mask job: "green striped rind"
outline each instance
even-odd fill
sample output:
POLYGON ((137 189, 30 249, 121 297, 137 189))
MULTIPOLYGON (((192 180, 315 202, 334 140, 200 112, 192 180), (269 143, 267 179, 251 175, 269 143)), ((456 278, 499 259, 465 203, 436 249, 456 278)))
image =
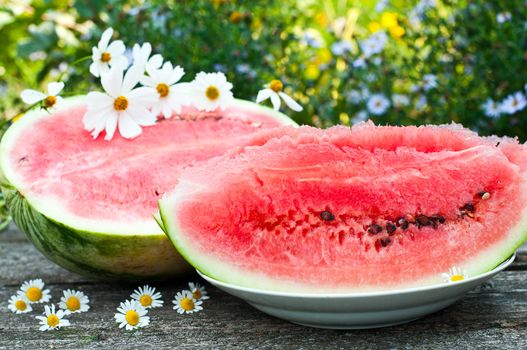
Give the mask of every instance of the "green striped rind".
POLYGON ((11 214, 16 224, 26 235, 39 251, 52 261, 69 270, 85 275, 89 275, 100 278, 115 278, 132 281, 150 279, 163 279, 183 274, 189 271, 189 266, 174 249, 169 240, 163 235, 151 235, 147 236, 139 234, 121 235, 80 231, 61 224, 48 218, 36 211, 18 191, 8 184, 3 183, 2 188, 11 214))

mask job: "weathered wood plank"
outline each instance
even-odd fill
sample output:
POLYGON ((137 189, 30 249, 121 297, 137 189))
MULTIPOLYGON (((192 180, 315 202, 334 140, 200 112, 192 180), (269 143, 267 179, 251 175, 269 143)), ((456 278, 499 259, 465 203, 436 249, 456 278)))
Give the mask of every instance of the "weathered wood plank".
POLYGON ((212 298, 204 303, 205 310, 194 315, 181 316, 171 309, 171 299, 176 292, 184 287, 187 281, 198 280, 197 276, 191 276, 186 280, 158 286, 163 294, 166 306, 151 311, 152 323, 150 327, 132 333, 119 330, 113 319, 113 315, 118 304, 126 298, 136 286, 130 285, 104 283, 70 273, 49 262, 14 228, 0 234, 0 331, 0 349, 55 348, 169 348, 188 349, 192 348, 299 349, 399 348, 404 349, 472 348, 477 347, 485 348, 518 349, 527 348, 527 272, 525 268, 527 249, 523 248, 514 269, 501 272, 494 279, 468 294, 462 301, 446 309, 410 324, 376 330, 354 331, 335 331, 306 328, 266 316, 243 302, 209 285, 208 290, 212 298), (74 327, 53 332, 39 332, 34 312, 30 315, 14 315, 7 309, 6 302, 10 295, 14 294, 24 279, 43 277, 52 293, 53 301, 57 302, 63 289, 72 288, 83 290, 90 296, 92 308, 88 313, 70 316, 74 327))

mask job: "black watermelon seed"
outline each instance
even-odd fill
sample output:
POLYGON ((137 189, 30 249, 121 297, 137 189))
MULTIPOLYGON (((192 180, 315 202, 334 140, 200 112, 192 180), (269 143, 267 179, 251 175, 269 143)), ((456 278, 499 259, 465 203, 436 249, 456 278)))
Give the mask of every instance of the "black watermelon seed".
POLYGON ((401 217, 402 218, 398 218, 396 222, 397 226, 401 227, 404 231, 405 230, 409 227, 409 223, 408 222, 405 218, 401 217))
POLYGON ((394 233, 396 231, 397 227, 393 223, 389 222, 387 223, 386 224, 386 230, 390 235, 394 233))
POLYGON ((368 232, 369 233, 373 235, 382 232, 382 226, 375 224, 373 224, 369 226, 367 230, 368 232))
POLYGON ((392 240, 388 237, 384 237, 386 238, 382 238, 378 240, 380 244, 382 247, 386 247, 391 244, 392 240))
POLYGON ((470 203, 466 203, 463 207, 459 208, 463 211, 472 212, 476 211, 475 210, 475 208, 472 202, 468 202, 470 203))
POLYGON ((429 226, 431 223, 430 219, 427 216, 423 215, 418 215, 416 218, 417 223, 421 226, 429 226))
POLYGON ((335 215, 328 211, 322 211, 320 214, 320 218, 325 221, 331 221, 335 220, 335 215))
POLYGON ((443 216, 439 215, 434 215, 430 217, 431 220, 435 222, 442 223, 440 224, 445 223, 446 219, 443 216))

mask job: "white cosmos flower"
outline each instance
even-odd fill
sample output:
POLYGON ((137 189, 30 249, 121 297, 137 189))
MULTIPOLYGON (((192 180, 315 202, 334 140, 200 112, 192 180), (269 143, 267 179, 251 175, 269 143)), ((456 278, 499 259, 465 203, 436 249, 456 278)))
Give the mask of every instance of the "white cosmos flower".
POLYGON ((118 313, 115 314, 114 317, 117 323, 119 323, 119 328, 123 328, 123 327, 127 330, 132 330, 144 327, 150 324, 150 319, 147 315, 147 311, 138 301, 134 300, 126 300, 125 302, 121 302, 119 307, 117 309, 118 313))
POLYGON ((366 67, 366 61, 364 56, 360 56, 359 58, 355 59, 352 63, 353 67, 356 68, 361 68, 366 67))
POLYGON ((17 314, 25 313, 30 312, 32 311, 32 307, 28 299, 27 298, 23 293, 19 291, 16 295, 11 296, 8 302, 8 308, 13 312, 17 314))
POLYGON ((442 276, 444 278, 445 282, 450 283, 458 282, 466 279, 467 277, 466 273, 461 269, 455 266, 450 269, 448 273, 443 273, 442 276))
POLYGON ((211 73, 199 72, 191 83, 190 88, 190 99, 192 103, 198 110, 211 111, 218 109, 216 108, 224 109, 232 102, 234 98, 231 90, 234 86, 229 82, 227 80, 225 74, 219 72, 211 73))
POLYGON ((44 289, 45 284, 41 279, 37 279, 33 280, 30 280, 23 283, 21 287, 21 291, 26 297, 30 303, 39 303, 48 302, 51 298, 49 289, 44 289))
POLYGON ((88 311, 90 307, 89 303, 89 299, 83 292, 74 290, 66 289, 68 290, 63 291, 63 295, 60 300, 59 304, 59 308, 60 308, 71 313, 80 313, 88 311))
POLYGON ((392 96, 392 100, 395 107, 400 107, 409 105, 410 101, 409 97, 407 95, 399 94, 395 94, 392 96))
POLYGON ((41 101, 44 108, 51 108, 55 107, 62 101, 62 97, 58 96, 61 91, 63 90, 64 86, 64 82, 50 82, 47 87, 47 95, 39 91, 28 89, 23 90, 21 94, 21 98, 24 103, 30 104, 34 104, 41 101))
POLYGON ((201 300, 195 300, 191 292, 187 290, 182 291, 177 293, 173 301, 174 306, 172 308, 181 314, 190 314, 199 311, 203 309, 201 300))
POLYGON ((500 109, 503 113, 512 114, 516 113, 516 112, 524 109, 527 104, 527 100, 525 96, 522 92, 516 92, 506 97, 504 101, 500 105, 500 109))
POLYGON ((156 288, 147 285, 140 287, 134 291, 131 295, 132 299, 137 301, 145 308, 154 308, 163 306, 163 302, 161 294, 162 293, 156 292, 156 288))
POLYGON ((279 80, 275 79, 270 82, 266 87, 258 92, 256 100, 256 103, 260 103, 270 98, 273 108, 279 111, 281 103, 280 98, 284 101, 286 105, 294 111, 299 112, 303 110, 302 106, 295 101, 288 95, 283 92, 283 83, 279 80))
POLYGON ((159 54, 157 54, 150 56, 152 52, 152 47, 150 43, 146 42, 142 46, 138 44, 134 44, 132 51, 133 65, 138 65, 144 67, 145 70, 151 70, 160 68, 163 62, 163 57, 159 54))
POLYGON ((375 115, 380 115, 386 112, 386 111, 390 105, 390 101, 382 94, 372 94, 368 100, 367 104, 367 108, 369 112, 375 115))
POLYGON ((104 129, 106 133, 104 140, 111 140, 117 127, 120 135, 125 138, 131 139, 142 133, 141 126, 147 126, 154 125, 156 121, 156 115, 147 108, 155 103, 157 95, 154 89, 147 87, 142 87, 134 88, 143 76, 143 69, 139 66, 131 66, 123 77, 123 70, 118 67, 113 67, 109 73, 102 75, 101 82, 105 92, 89 92, 86 99, 87 105, 87 111, 83 118, 84 128, 92 133, 92 135, 95 139, 104 129))
POLYGON ((512 18, 512 16, 510 12, 501 12, 496 15, 496 19, 497 23, 501 24, 511 20, 512 18))
POLYGON ((210 298, 207 294, 205 287, 197 283, 189 282, 189 288, 191 293, 194 300, 206 300, 210 298))
POLYGON ((493 118, 498 117, 501 113, 500 105, 496 102, 490 98, 488 98, 482 106, 482 108, 486 116, 493 117, 493 118))
POLYGON ((432 74, 427 74, 423 76, 423 89, 426 91, 428 91, 437 87, 438 85, 437 80, 437 76, 432 74))
POLYGON ((141 79, 141 83, 145 86, 153 88, 157 93, 156 100, 150 109, 155 116, 162 115, 167 119, 172 117, 174 110, 177 114, 181 112, 181 107, 183 104, 187 104, 188 96, 189 83, 182 83, 176 84, 181 78, 185 74, 184 69, 179 66, 173 67, 170 62, 165 62, 161 68, 155 69, 151 67, 147 67, 148 76, 144 75, 141 79))
POLYGON ((358 43, 365 58, 368 58, 375 54, 382 52, 388 39, 387 34, 383 31, 378 31, 367 38, 358 43))
POLYGON ((49 330, 58 329, 62 327, 70 326, 70 322, 63 317, 70 313, 62 310, 55 311, 55 304, 50 307, 46 304, 45 309, 44 316, 36 316, 36 319, 40 321, 40 325, 39 331, 45 331, 49 330))
POLYGON ((113 34, 113 28, 108 28, 103 33, 97 46, 92 48, 92 59, 93 61, 89 68, 91 74, 98 78, 101 74, 109 72, 110 67, 119 67, 124 70, 128 65, 128 61, 124 54, 126 49, 124 44, 121 40, 117 40, 110 43, 110 40, 113 34))

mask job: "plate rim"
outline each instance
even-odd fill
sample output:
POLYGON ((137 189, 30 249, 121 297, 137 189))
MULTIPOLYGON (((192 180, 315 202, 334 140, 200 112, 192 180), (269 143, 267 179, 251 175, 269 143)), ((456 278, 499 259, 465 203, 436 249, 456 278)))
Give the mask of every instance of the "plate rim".
POLYGON ((455 283, 450 283, 436 284, 418 287, 370 292, 329 293, 302 293, 275 291, 241 286, 220 281, 204 274, 196 268, 196 272, 203 278, 210 283, 214 285, 219 285, 226 288, 254 294, 278 297, 305 298, 311 299, 322 298, 330 298, 339 299, 359 297, 379 297, 395 295, 408 294, 419 292, 449 288, 453 286, 461 286, 495 274, 505 269, 513 263, 516 257, 516 251, 508 258, 491 270, 481 274, 464 279, 455 283))

